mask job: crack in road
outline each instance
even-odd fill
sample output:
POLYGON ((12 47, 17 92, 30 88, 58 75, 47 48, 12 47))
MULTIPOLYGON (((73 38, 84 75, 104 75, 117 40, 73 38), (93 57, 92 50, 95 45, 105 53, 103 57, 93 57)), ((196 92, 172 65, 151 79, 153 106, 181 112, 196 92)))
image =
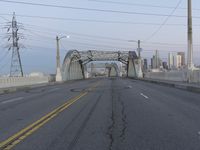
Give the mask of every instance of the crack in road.
POLYGON ((112 122, 110 126, 108 128, 108 134, 110 141, 109 146, 109 150, 112 150, 114 139, 113 134, 114 130, 113 132, 115 125, 114 110, 114 95, 113 94, 114 92, 112 87, 111 94, 111 108, 112 106, 111 110, 112 108, 111 117, 111 122, 112 122))
MULTIPOLYGON (((125 107, 124 103, 121 99, 121 94, 120 92, 116 92, 116 89, 114 88, 112 88, 111 93, 111 115, 110 117, 111 123, 109 127, 108 125, 108 129, 107 134, 109 138, 109 144, 108 149, 111 150, 116 149, 115 147, 119 146, 118 145, 123 143, 125 139, 125 135, 127 128, 127 124, 125 111, 125 107)), ((113 84, 113 79, 110 86, 115 87, 113 84)))
POLYGON ((124 103, 121 99, 121 95, 120 94, 119 99, 120 103, 122 107, 121 113, 122 115, 122 128, 121 132, 120 137, 122 139, 122 143, 125 139, 125 135, 127 127, 127 124, 125 111, 125 107, 124 103))

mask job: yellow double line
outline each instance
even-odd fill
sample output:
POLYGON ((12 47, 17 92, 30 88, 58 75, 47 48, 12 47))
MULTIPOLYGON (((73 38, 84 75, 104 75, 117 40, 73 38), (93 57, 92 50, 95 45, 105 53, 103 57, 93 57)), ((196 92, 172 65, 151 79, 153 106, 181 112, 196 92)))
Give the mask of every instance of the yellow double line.
MULTIPOLYGON (((6 140, 0 143, 0 149, 3 150, 10 150, 12 148, 27 137, 33 133, 48 122, 49 121, 55 117, 60 113, 66 109, 71 105, 81 98, 87 94, 89 93, 86 91, 87 92, 82 92, 77 96, 71 99, 57 108, 55 109, 51 112, 41 118, 35 122, 31 124, 25 128, 15 134, 14 135, 10 137, 6 140)), ((98 84, 99 83, 97 83, 92 87, 87 90, 93 90, 98 84)))

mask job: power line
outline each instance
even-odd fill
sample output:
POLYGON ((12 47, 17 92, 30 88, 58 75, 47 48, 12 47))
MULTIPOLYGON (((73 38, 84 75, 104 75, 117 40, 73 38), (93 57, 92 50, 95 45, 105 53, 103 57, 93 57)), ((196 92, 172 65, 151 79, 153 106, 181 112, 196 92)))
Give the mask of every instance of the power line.
MULTIPOLYGON (((40 32, 44 32, 43 30, 45 30, 49 31, 44 33, 51 33, 49 32, 55 33, 59 32, 58 31, 63 33, 64 32, 68 34, 70 34, 78 36, 85 37, 83 38, 84 40, 86 36, 88 38, 95 39, 93 38, 104 40, 111 40, 123 42, 127 42, 130 40, 126 39, 121 39, 109 37, 94 35, 77 33, 69 31, 63 30, 56 30, 51 28, 39 26, 35 25, 25 24, 23 25, 30 26, 32 28, 37 28, 41 29, 42 28, 42 31, 37 29, 36 30, 40 32)), ((176 46, 180 45, 178 46, 182 45, 183 46, 187 44, 175 43, 170 43, 154 42, 142 42, 145 44, 161 45, 178 45, 176 46)), ((133 41, 137 42, 136 40, 133 41)))
MULTIPOLYGON (((58 34, 56 33, 59 32, 63 33, 63 32, 70 35, 74 35, 84 37, 92 38, 92 39, 94 38, 108 40, 119 41, 128 42, 128 39, 115 38, 111 37, 96 35, 86 34, 82 33, 78 33, 64 30, 59 30, 55 29, 57 30, 51 28, 39 26, 35 25, 25 24, 23 24, 29 26, 33 28, 39 28, 41 29, 42 27, 42 31, 40 32, 44 32, 43 29, 49 31, 45 33, 50 33, 50 32, 58 34)), ((136 40, 133 41, 137 42, 136 40)), ((38 31, 40 31, 39 29, 38 31)))
MULTIPOLYGON (((161 17, 166 16, 166 17, 170 15, 164 14, 160 14, 148 13, 136 12, 122 11, 116 10, 104 9, 88 8, 79 7, 67 6, 59 5, 55 5, 40 3, 36 3, 28 2, 18 1, 4 0, 0 0, 0 2, 12 3, 19 4, 27 5, 38 6, 48 7, 59 8, 71 9, 76 10, 93 11, 99 12, 116 13, 125 14, 134 15, 138 15, 155 16, 159 16, 161 17)), ((183 16, 173 15, 173 17, 185 17, 187 16, 183 16)), ((195 18, 200 18, 200 17, 192 17, 195 18)))
MULTIPOLYGON (((63 33, 64 32, 68 34, 72 34, 73 35, 86 37, 94 39, 94 38, 107 40, 111 40, 124 42, 128 42, 130 40, 126 39, 116 38, 101 36, 96 35, 84 34, 72 32, 64 30, 59 30, 46 27, 35 25, 29 24, 25 24, 23 25, 30 26, 32 28, 38 28, 38 29, 37 30, 38 31, 39 31, 39 33, 43 32, 44 32, 43 30, 49 31, 44 33, 46 34, 47 33, 53 32, 51 33, 57 33, 58 31, 63 33), (40 29, 42 28, 42 32, 41 30, 38 30, 39 29, 40 29)), ((169 43, 153 42, 144 42, 144 44, 147 43, 157 45, 185 45, 185 44, 169 43)), ((35 33, 31 32, 34 34, 38 36, 39 36, 44 36, 40 34, 40 35, 38 33, 37 31, 37 35, 35 31, 35 33)), ((135 42, 137 42, 136 39, 135 42)), ((50 38, 49 36, 48 38, 50 38)))
MULTIPOLYGON (((122 21, 116 21, 104 20, 88 19, 83 19, 65 18, 57 17, 45 16, 41 16, 25 15, 19 14, 16 16, 20 17, 35 18, 41 19, 56 20, 68 21, 79 22, 87 22, 100 23, 115 24, 126 24, 141 25, 152 25, 159 26, 162 24, 149 22, 138 22, 122 21)), ((172 26, 186 26, 186 24, 167 24, 165 25, 172 26)), ((7 15, 11 16, 11 14, 0 14, 3 15, 7 15)), ((200 26, 200 25, 196 25, 196 26, 200 26)))
MULTIPOLYGON (((42 27, 42 31, 41 32, 44 32, 43 29, 49 31, 44 33, 48 33, 52 32, 53 33, 57 33, 58 31, 63 33, 64 32, 68 34, 77 35, 77 36, 81 36, 89 38, 93 38, 92 39, 94 38, 107 40, 111 40, 124 42, 128 42, 130 40, 126 39, 121 39, 109 37, 95 35, 85 34, 77 33, 69 31, 63 30, 56 30, 51 28, 40 26, 28 24, 24 24, 24 25, 29 26, 32 28, 38 28, 41 29, 42 27)), ((143 42, 144 44, 146 43, 157 45, 187 45, 185 44, 173 43, 169 43, 155 42, 143 42)), ((40 31, 41 30, 37 30, 37 29, 36 30, 40 32, 40 31)), ((137 40, 133 40, 136 42, 137 42, 137 40)))
POLYGON ((161 29, 167 22, 171 16, 172 16, 179 6, 181 4, 182 0, 179 0, 177 4, 170 14, 169 15, 159 27, 147 38, 143 41, 147 41, 154 37, 161 29))
MULTIPOLYGON (((175 7, 169 6, 158 5, 144 4, 138 3, 124 2, 119 2, 108 0, 87 0, 89 1, 101 3, 106 3, 113 4, 122 5, 133 6, 146 7, 157 8, 161 8, 172 9, 175 7)), ((192 9, 195 10, 200 10, 200 9, 194 8, 192 9)), ((188 9, 186 8, 182 8, 184 7, 180 8, 178 9, 188 9)))

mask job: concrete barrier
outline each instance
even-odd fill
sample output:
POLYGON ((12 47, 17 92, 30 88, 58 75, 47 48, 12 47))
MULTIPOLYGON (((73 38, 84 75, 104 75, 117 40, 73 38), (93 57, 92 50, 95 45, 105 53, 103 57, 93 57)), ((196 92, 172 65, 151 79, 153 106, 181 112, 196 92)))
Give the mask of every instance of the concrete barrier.
POLYGON ((149 72, 145 74, 145 78, 151 79, 164 80, 173 81, 186 82, 187 80, 187 72, 179 71, 171 71, 169 72, 149 72))
POLYGON ((182 82, 186 82, 190 81, 190 83, 200 83, 200 70, 186 71, 188 70, 184 70, 180 71, 176 71, 162 72, 151 72, 145 73, 145 78, 149 79, 153 79, 167 81, 173 81, 182 82))
POLYGON ((5 88, 14 87, 25 86, 32 85, 41 84, 48 83, 50 80, 51 79, 47 76, 43 76, 45 77, 0 77, 0 88, 5 88))
POLYGON ((191 77, 191 82, 196 83, 200 83, 200 70, 194 70, 191 74, 190 79, 191 77))

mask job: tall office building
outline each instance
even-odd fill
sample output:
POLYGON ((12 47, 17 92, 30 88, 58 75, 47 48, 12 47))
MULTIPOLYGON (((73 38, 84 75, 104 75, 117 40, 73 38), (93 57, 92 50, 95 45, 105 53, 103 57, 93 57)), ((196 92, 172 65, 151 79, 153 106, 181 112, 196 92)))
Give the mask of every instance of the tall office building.
POLYGON ((148 64, 147 59, 144 59, 143 70, 146 71, 147 71, 148 67, 148 64))
POLYGON ((173 62, 174 58, 173 60, 173 55, 174 54, 170 53, 168 55, 168 68, 171 69, 172 69, 174 65, 174 60, 173 62))
POLYGON ((151 69, 156 69, 157 67, 156 62, 156 58, 153 54, 153 57, 151 59, 151 69))
POLYGON ((185 52, 178 52, 177 55, 181 56, 181 66, 185 66, 185 52))
POLYGON ((175 64, 176 68, 181 68, 182 64, 182 59, 181 55, 176 54, 178 55, 176 55, 175 64))
POLYGON ((154 54, 153 57, 151 59, 151 68, 154 69, 158 69, 162 66, 162 62, 159 56, 159 53, 157 49, 155 52, 155 56, 154 54))
POLYGON ((160 62, 159 53, 157 49, 155 52, 155 58, 156 68, 160 68, 160 62))

